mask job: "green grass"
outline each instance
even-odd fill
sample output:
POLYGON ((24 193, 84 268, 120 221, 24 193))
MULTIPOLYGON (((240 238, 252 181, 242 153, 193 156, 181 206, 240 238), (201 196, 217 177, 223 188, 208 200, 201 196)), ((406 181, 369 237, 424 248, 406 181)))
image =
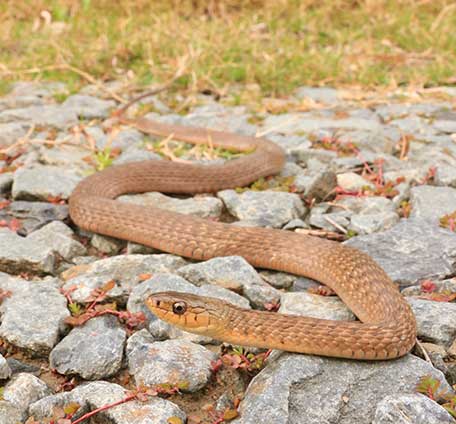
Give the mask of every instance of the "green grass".
POLYGON ((187 58, 184 75, 175 82, 174 89, 187 94, 199 91, 211 91, 224 95, 230 92, 234 102, 242 103, 246 97, 265 96, 280 97, 303 85, 359 86, 377 88, 407 85, 422 87, 446 84, 456 76, 456 9, 450 1, 396 0, 359 1, 227 0, 223 1, 183 0, 59 0, 24 1, 4 0, 0 3, 0 92, 5 92, 8 82, 25 79, 64 80, 72 92, 87 81, 79 74, 55 67, 64 63, 71 65, 101 81, 123 78, 129 89, 168 81, 174 74, 179 64, 187 58))

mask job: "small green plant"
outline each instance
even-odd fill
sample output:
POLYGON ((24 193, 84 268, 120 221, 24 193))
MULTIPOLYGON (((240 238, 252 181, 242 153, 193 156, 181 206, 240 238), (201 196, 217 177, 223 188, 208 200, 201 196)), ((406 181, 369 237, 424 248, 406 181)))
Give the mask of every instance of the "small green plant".
POLYGON ((441 388, 441 382, 435 378, 429 375, 426 375, 421 378, 417 386, 417 392, 421 393, 438 403, 444 408, 456 419, 456 395, 449 393, 444 389, 441 388))
POLYGON ((95 166, 97 171, 101 171, 107 168, 112 165, 113 161, 112 151, 110 147, 107 147, 102 150, 96 152, 95 155, 95 166))

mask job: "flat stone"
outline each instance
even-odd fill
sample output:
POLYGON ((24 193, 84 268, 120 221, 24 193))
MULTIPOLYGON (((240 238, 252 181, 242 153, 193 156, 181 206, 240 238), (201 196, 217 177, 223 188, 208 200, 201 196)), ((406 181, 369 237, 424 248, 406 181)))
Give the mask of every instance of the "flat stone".
POLYGON ((374 188, 373 184, 365 179, 360 175, 353 172, 346 172, 348 173, 337 174, 337 184, 343 189, 347 191, 358 191, 366 187, 374 188))
POLYGON ((145 150, 143 147, 139 147, 135 145, 133 145, 124 149, 118 157, 113 160, 113 164, 117 165, 120 164, 136 162, 148 160, 159 160, 162 158, 157 154, 149 150, 145 150))
POLYGON ((435 179, 437 185, 445 186, 449 186, 456 189, 456 168, 452 166, 446 165, 439 165, 436 169, 435 179))
POLYGON ((5 386, 3 390, 2 398, 12 404, 22 412, 22 416, 24 417, 30 404, 42 398, 51 394, 51 391, 45 383, 37 377, 31 374, 23 373, 15 375, 5 386))
POLYGON ((17 141, 26 134, 28 129, 28 125, 21 123, 12 122, 8 123, 0 124, 0 146, 4 147, 11 145, 17 141))
POLYGON ((234 190, 222 190, 217 195, 225 204, 230 214, 241 220, 255 221, 260 226, 279 228, 288 222, 293 219, 300 218, 305 214, 306 210, 301 200, 297 194, 291 193, 267 191, 258 192, 248 191, 242 193, 238 193, 234 190))
POLYGON ((79 181, 83 178, 70 169, 44 165, 36 165, 32 168, 20 168, 15 173, 12 191, 12 195, 15 200, 39 200, 48 201, 49 197, 68 199, 79 181))
POLYGON ((334 422, 340 424, 371 424, 376 412, 377 406, 385 397, 416 393, 416 387, 422 375, 429 375, 441 381, 441 388, 452 392, 442 373, 425 361, 411 355, 392 361, 376 362, 353 361, 292 354, 283 354, 278 357, 271 357, 266 367, 251 382, 240 407, 240 418, 232 422, 239 424, 256 424, 261 422, 296 424, 300 423, 317 424, 334 422), (332 402, 325 402, 329 398, 332 402))
POLYGON ((14 201, 5 209, 9 214, 21 221, 21 226, 20 230, 21 235, 26 235, 44 226, 46 224, 58 220, 62 221, 68 219, 68 205, 56 205, 51 203, 45 202, 14 201))
POLYGON ((336 203, 356 214, 363 215, 368 215, 380 213, 391 212, 395 212, 396 208, 394 204, 390 199, 383 197, 376 197, 378 196, 371 197, 367 197, 345 196, 336 203))
POLYGON ((340 100, 340 96, 337 90, 333 88, 327 87, 301 87, 296 90, 295 96, 299 99, 309 98, 317 102, 327 104, 332 104, 336 103, 340 100))
POLYGON ((288 293, 283 293, 281 297, 279 313, 297 315, 302 315, 310 317, 323 319, 351 321, 356 319, 354 315, 337 296, 322 296, 304 292, 290 292, 288 293))
POLYGON ((315 174, 310 180, 304 192, 305 196, 310 199, 314 198, 318 200, 323 200, 327 198, 334 190, 337 184, 337 178, 336 174, 330 171, 322 171, 315 174))
POLYGON ((67 271, 66 281, 63 287, 64 291, 76 286, 76 289, 71 293, 73 301, 83 303, 88 302, 93 290, 101 287, 111 280, 116 281, 116 286, 107 293, 107 301, 116 301, 125 304, 132 289, 146 279, 158 273, 167 273, 172 272, 188 263, 182 258, 177 256, 164 254, 157 255, 123 255, 99 260, 88 264, 77 266, 67 271))
POLYGON ((411 217, 416 217, 433 220, 438 222, 439 218, 445 215, 456 211, 456 189, 448 187, 439 187, 423 185, 411 188, 410 202, 412 206, 411 217))
POLYGON ((184 391, 194 392, 203 388, 208 382, 212 374, 211 367, 211 362, 217 360, 217 355, 204 347, 185 340, 169 340, 161 342, 151 342, 149 338, 143 337, 143 333, 136 333, 128 339, 127 348, 127 354, 129 371, 134 377, 136 385, 153 386, 159 384, 168 384, 182 386, 184 391))
POLYGON ((67 375, 76 374, 87 380, 95 380, 109 377, 115 374, 120 370, 122 363, 124 345, 126 340, 126 332, 114 316, 107 315, 91 319, 82 326, 76 327, 64 338, 55 346, 50 355, 50 366, 55 369, 61 374, 67 375))
POLYGON ((81 119, 88 119, 107 118, 111 109, 115 107, 116 103, 111 100, 104 100, 87 95, 76 94, 67 98, 62 104, 62 108, 70 111, 76 114, 81 119))
POLYGON ((219 199, 214 197, 204 196, 193 197, 185 199, 180 199, 167 196, 157 192, 150 192, 142 194, 120 196, 118 200, 132 203, 142 205, 146 207, 155 207, 168 210, 175 212, 196 216, 203 218, 219 218, 222 212, 223 206, 223 202, 219 199))
POLYGON ((318 213, 319 211, 315 212, 312 210, 309 220, 309 224, 313 227, 319 228, 327 231, 331 231, 340 232, 339 228, 332 223, 334 223, 343 228, 348 228, 350 222, 349 220, 351 213, 347 212, 347 211, 331 213, 324 214, 318 213))
POLYGON ((386 212, 374 214, 364 215, 356 215, 352 216, 348 229, 354 231, 358 234, 369 234, 380 231, 386 230, 394 226, 400 219, 397 213, 390 211, 386 211, 386 212))
POLYGON ((65 298, 60 292, 56 281, 50 280, 39 282, 35 281, 31 282, 17 278, 13 278, 6 274, 0 274, 0 289, 11 292, 11 296, 5 298, 0 306, 0 311, 2 315, 2 322, 0 326, 0 336, 10 343, 20 348, 24 348, 36 355, 47 355, 58 341, 60 335, 66 327, 64 321, 70 314, 67 308, 67 302, 65 298))
POLYGON ((441 406, 436 402, 421 394, 418 393, 399 396, 388 396, 378 403, 372 424, 456 424, 454 418, 441 406))
POLYGON ((93 234, 93 235, 89 243, 98 250, 109 255, 113 255, 121 251, 125 247, 126 243, 124 240, 118 239, 112 237, 106 236, 99 234, 93 234))
POLYGON ((4 357, 4 356, 0 354, 0 380, 4 380, 9 378, 11 376, 12 372, 12 371, 8 363, 4 357))
POLYGON ((110 141, 112 147, 122 149, 122 150, 127 149, 132 146, 135 146, 142 142, 144 138, 144 134, 137 130, 133 128, 127 128, 117 133, 110 141))
POLYGON ((42 127, 54 127, 60 129, 65 129, 75 125, 78 123, 78 118, 75 110, 61 107, 61 105, 40 105, 22 108, 5 110, 0 113, 0 123, 6 123, 15 122, 31 124, 42 127))
MULTIPOLYGON (((121 401, 130 393, 120 385, 103 381, 98 381, 80 385, 69 392, 63 392, 43 398, 31 404, 29 408, 29 414, 38 420, 45 420, 52 417, 54 408, 62 408, 71 403, 76 403, 81 406, 73 418, 78 419, 84 414, 103 407, 108 404, 121 401)), ((98 421, 114 424, 144 424, 159 423, 168 424, 171 417, 177 417, 181 419, 183 423, 186 421, 186 416, 174 403, 158 397, 154 397, 143 401, 133 400, 105 410, 99 411, 96 415, 98 421)))
POLYGON ((233 283, 239 286, 244 296, 257 308, 264 308, 265 303, 276 302, 280 297, 280 293, 264 281, 253 267, 243 258, 239 256, 232 256, 228 257, 216 258, 207 261, 194 264, 187 265, 179 269, 178 273, 187 280, 198 286, 205 284, 214 284, 222 287, 229 288, 233 283))
POLYGON ((456 133, 456 120, 435 120, 432 124, 434 128, 441 132, 445 133, 450 134, 456 133))
POLYGON ((344 243, 366 252, 382 267, 393 280, 405 287, 425 279, 441 279, 454 274, 456 267, 456 234, 424 220, 416 219, 404 219, 387 231, 354 237, 344 243))
POLYGON ((0 400, 0 422, 5 423, 21 423, 23 418, 23 414, 21 410, 10 402, 2 400, 0 400))
POLYGON ((417 333, 419 338, 425 341, 442 345, 449 347, 456 337, 456 304, 445 302, 438 302, 421 299, 407 298, 408 301, 416 317, 417 325, 417 333))

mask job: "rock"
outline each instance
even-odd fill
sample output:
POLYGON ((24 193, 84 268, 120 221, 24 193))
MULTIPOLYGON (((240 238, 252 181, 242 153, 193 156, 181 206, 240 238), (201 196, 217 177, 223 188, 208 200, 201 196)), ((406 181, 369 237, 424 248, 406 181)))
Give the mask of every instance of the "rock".
POLYGON ((309 224, 313 227, 323 229, 329 231, 339 232, 340 231, 338 227, 348 228, 350 223, 349 218, 351 214, 346 211, 333 213, 323 214, 319 213, 320 211, 316 210, 312 210, 309 220, 309 224))
POLYGON ((264 308, 264 304, 278 301, 280 294, 278 291, 264 282, 254 268, 244 259, 238 256, 232 256, 230 257, 216 258, 203 262, 187 265, 179 269, 178 273, 187 280, 198 286, 205 284, 215 284, 226 288, 230 288, 232 284, 239 285, 243 295, 257 308, 264 308))
POLYGON ((11 292, 11 296, 5 298, 0 306, 0 311, 2 315, 2 322, 0 326, 0 336, 13 345, 27 350, 36 355, 47 355, 57 342, 61 333, 65 328, 64 319, 70 315, 66 306, 67 304, 65 297, 59 291, 57 282, 52 280, 37 282, 31 282, 17 278, 13 278, 6 274, 0 274, 0 289, 11 292))
POLYGON ((11 172, 5 172, 7 173, 0 174, 0 194, 4 194, 9 192, 13 183, 14 178, 14 174, 11 172))
POLYGON ((24 362, 19 361, 12 357, 9 357, 7 360, 8 366, 10 367, 12 374, 23 373, 27 373, 39 376, 40 372, 41 372, 40 368, 34 365, 28 364, 24 362))
POLYGON ((421 299, 407 298, 408 301, 411 306, 417 321, 418 337, 422 340, 443 345, 449 347, 456 336, 456 304, 445 302, 438 302, 421 299))
POLYGON ((115 102, 110 100, 102 100, 98 98, 86 95, 75 94, 69 97, 63 102, 61 109, 65 109, 74 113, 81 119, 90 119, 107 118, 111 109, 115 107, 115 102))
POLYGON ((292 287, 297 278, 296 276, 284 272, 280 272, 267 270, 260 270, 259 273, 262 279, 268 283, 268 284, 277 289, 288 289, 292 287))
POLYGON ((366 187, 374 188, 374 185, 369 181, 365 179, 360 175, 353 172, 346 172, 348 173, 337 174, 337 185, 341 187, 344 191, 354 191, 356 192, 366 187))
MULTIPOLYGON (((76 170, 83 175, 87 175, 88 173, 93 172, 93 165, 87 162, 87 158, 91 158, 93 155, 86 149, 79 145, 71 145, 59 144, 51 148, 43 146, 40 149, 40 163, 47 165, 63 168, 68 167, 76 170)), ((76 135, 69 141, 76 143, 81 141, 77 138, 81 135, 76 135)), ((66 133, 61 133, 56 140, 58 141, 67 137, 66 133)))
POLYGON ((348 196, 339 200, 337 204, 346 209, 356 214, 363 215, 368 215, 389 212, 395 212, 396 208, 394 204, 390 199, 383 197, 360 197, 348 196))
POLYGON ((333 88, 325 87, 301 87, 296 91, 295 95, 298 99, 302 99, 309 98, 317 102, 327 104, 332 104, 336 103, 340 100, 340 96, 337 90, 333 88))
POLYGON ((23 415, 21 410, 8 401, 0 400, 0 423, 22 423, 23 415))
POLYGON ((263 226, 279 228, 291 220, 296 218, 300 218, 305 214, 306 210, 301 200, 297 194, 291 193, 267 191, 258 192, 248 191, 239 194, 234 190, 223 190, 217 194, 224 202, 230 214, 241 220, 254 221, 259 226, 263 226))
POLYGON ((122 240, 111 237, 98 234, 94 234, 90 240, 90 244, 98 250, 109 255, 113 255, 117 253, 122 250, 125 246, 126 242, 122 240))
POLYGON ((267 366, 251 382, 240 407, 241 417, 233 422, 237 424, 257 423, 262 422, 319 424, 323 422, 336 422, 340 424, 371 424, 378 405, 386 396, 392 396, 396 398, 400 395, 415 393, 417 384, 422 376, 429 375, 440 381, 442 389, 452 391, 442 374, 425 361, 411 355, 392 361, 376 362, 353 361, 292 354, 283 354, 278 357, 271 357, 267 366), (329 398, 332 402, 325 402, 329 398))
POLYGON ((386 396, 382 401, 378 403, 373 422, 373 424, 454 424, 455 420, 451 416, 444 408, 434 401, 427 397, 421 394, 410 394, 399 396, 386 396))
POLYGON ((82 327, 76 327, 63 339, 55 346, 50 355, 50 366, 54 368, 61 374, 67 375, 76 374, 87 380, 95 380, 109 377, 117 373, 120 369, 122 364, 123 350, 126 339, 126 332, 119 323, 116 317, 107 315, 94 318, 87 321, 82 327))
POLYGON ((113 164, 117 165, 120 164, 150 160, 160 160, 161 158, 158 154, 137 146, 133 145, 122 151, 122 152, 118 157, 114 159, 113 164))
POLYGON ((456 261, 456 234, 420 219, 404 219, 387 231, 354 237, 344 243, 366 252, 382 267, 393 280, 405 287, 426 279, 439 279, 454 274, 456 261))
POLYGON ((36 165, 32 168, 20 168, 15 173, 12 189, 12 195, 15 200, 39 200, 48 201, 49 198, 55 198, 68 199, 77 184, 82 178, 70 169, 61 168, 52 166, 42 165, 36 165))
POLYGON ((411 187, 411 193, 410 200, 412 207, 411 217, 415 217, 434 220, 438 222, 439 218, 445 215, 456 211, 456 189, 448 187, 438 187, 422 185, 422 186, 411 187))
POLYGON ((340 320, 351 321, 356 319, 354 315, 337 296, 322 296, 304 292, 291 292, 289 293, 283 293, 281 297, 279 313, 297 315, 302 315, 316 318, 332 320, 340 320))
POLYGON ((0 380, 4 380, 10 378, 12 371, 8 363, 4 357, 0 353, 0 380))
POLYGON ((28 125, 21 123, 12 122, 10 123, 0 124, 0 146, 4 147, 9 146, 16 142, 20 138, 26 135, 28 129, 28 125))
POLYGON ((197 216, 203 218, 219 218, 222 212, 223 204, 221 200, 215 197, 201 196, 184 199, 179 199, 163 195, 163 194, 155 192, 149 192, 149 193, 133 195, 128 195, 120 196, 117 200, 143 205, 146 207, 155 207, 168 210, 175 212, 197 216))
POLYGON ((65 129, 73 126, 78 123, 78 117, 74 110, 66 108, 63 108, 59 105, 39 105, 15 109, 11 109, 0 112, 0 123, 5 123, 16 122, 30 124, 41 127, 54 127, 60 129, 65 129))
POLYGON ((111 146, 114 148, 118 148, 123 150, 139 144, 143 141, 144 137, 143 133, 133 128, 127 128, 117 133, 112 139, 111 142, 111 146))
MULTIPOLYGON (((435 290, 432 291, 435 293, 449 292, 452 293, 456 292, 456 281, 455 277, 450 279, 439 281, 432 281, 435 286, 435 290)), ((417 285, 409 287, 402 290, 401 293, 405 296, 418 296, 422 294, 421 285, 417 285)))
POLYGON ((318 200, 323 200, 327 198, 334 190, 337 184, 337 175, 330 171, 323 171, 318 173, 310 180, 308 185, 305 190, 304 195, 308 198, 314 198, 318 200))
POLYGON ((74 286, 78 288, 72 292, 72 299, 76 302, 84 303, 88 302, 93 290, 101 287, 112 279, 116 282, 116 286, 107 293, 107 301, 117 301, 125 305, 131 290, 141 284, 146 279, 158 273, 163 273, 172 272, 188 263, 178 256, 163 254, 157 255, 123 255, 99 260, 88 264, 77 266, 67 271, 66 281, 62 289, 67 290, 74 286))
POLYGON ((454 166, 446 165, 439 165, 436 169, 435 180, 437 185, 442 186, 449 186, 456 189, 456 170, 454 166))
POLYGON ((376 214, 360 215, 355 215, 351 217, 351 221, 348 229, 353 231, 359 234, 370 234, 376 232, 385 230, 390 228, 394 226, 400 219, 397 213, 389 211, 381 213, 376 214))
POLYGON ((52 273, 55 267, 55 255, 53 250, 46 249, 40 244, 30 243, 26 238, 20 237, 14 232, 6 228, 0 228, 0 270, 11 273, 30 272, 34 272, 42 274, 52 273))
POLYGON ((456 133, 456 120, 452 119, 454 120, 435 120, 433 123, 433 127, 438 130, 438 131, 443 133, 452 134, 456 133))
POLYGON ((16 374, 16 375, 4 386, 2 399, 9 402, 21 411, 23 416, 24 416, 30 404, 42 398, 51 394, 51 390, 49 388, 44 382, 34 375, 25 373, 16 374))
POLYGON ((87 254, 87 249, 80 243, 72 238, 74 234, 70 228, 61 221, 53 221, 31 234, 26 238, 27 242, 41 246, 51 252, 56 252, 64 259, 69 261, 76 256, 81 256, 87 254))
POLYGON ((134 377, 136 385, 153 386, 159 384, 167 384, 180 387, 185 391, 194 392, 203 388, 208 382, 212 374, 211 362, 217 359, 216 354, 201 346, 185 340, 169 340, 161 342, 152 342, 147 338, 143 337, 143 333, 136 333, 128 339, 127 348, 127 354, 129 371, 134 377))
POLYGON ((55 205, 51 203, 43 202, 13 201, 7 208, 8 213, 16 218, 21 220, 21 234, 26 235, 40 228, 46 224, 53 221, 58 220, 62 221, 68 218, 68 205, 55 205))
MULTIPOLYGON (((29 412, 31 416, 38 420, 44 420, 52 417, 54 408, 61 408, 73 402, 79 404, 80 408, 75 414, 74 419, 80 418, 84 414, 112 403, 119 402, 124 399, 129 395, 128 391, 119 385, 103 381, 99 381, 81 385, 69 392, 63 392, 43 398, 36 402, 30 405, 29 412)), ((98 421, 115 424, 145 424, 156 423, 165 424, 170 423, 169 419, 172 417, 179 417, 184 423, 187 417, 176 405, 169 401, 157 397, 153 397, 141 402, 137 400, 133 400, 105 410, 99 411, 96 415, 98 421)))

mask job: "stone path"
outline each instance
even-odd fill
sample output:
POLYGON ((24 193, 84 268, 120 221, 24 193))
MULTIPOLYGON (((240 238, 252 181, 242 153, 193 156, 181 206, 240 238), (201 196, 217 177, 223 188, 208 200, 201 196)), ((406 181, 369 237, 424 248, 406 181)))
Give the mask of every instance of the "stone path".
MULTIPOLYGON (((239 226, 264 226, 335 238, 369 253, 400 287, 416 314, 421 347, 399 360, 367 363, 273 352, 262 369, 248 384, 238 375, 220 390, 224 368, 246 366, 238 352, 224 347, 222 371, 215 375, 220 355, 217 341, 180 331, 158 320, 143 306, 144 299, 152 293, 169 289, 221 298, 245 308, 280 308, 280 312, 343 320, 356 319, 336 297, 320 296, 317 284, 302 277, 256 269, 237 256, 196 263, 134 244, 88 233, 75 227, 70 221, 66 202, 76 184, 85 176, 105 166, 147 159, 158 160, 169 152, 189 160, 207 160, 207 151, 196 152, 148 138, 132 128, 114 126, 108 115, 117 105, 89 86, 58 105, 53 99, 66 88, 61 84, 16 83, 8 95, 0 99, 0 146, 16 145, 0 157, 0 340, 1 423, 42 422, 63 413, 61 408, 76 402, 80 406, 73 418, 130 396, 128 390, 143 385, 154 387, 162 396, 145 396, 102 411, 90 422, 131 423, 212 423, 224 413, 232 414, 242 396, 235 423, 348 423, 456 423, 440 404, 416 391, 420 378, 429 376, 451 395, 456 379, 456 282, 456 169, 456 91, 442 87, 437 97, 406 103, 392 93, 387 102, 345 100, 341 91, 303 87, 288 101, 290 113, 253 112, 242 106, 227 106, 204 95, 186 116, 173 114, 158 98, 148 98, 155 111, 149 117, 167 122, 208 127, 248 134, 262 133, 286 149, 288 162, 279 176, 254 183, 253 187, 185 198, 153 193, 124 196, 121 200, 160 207, 213 220, 223 220, 239 226), (297 111, 299 104, 313 104, 307 111, 297 111), (49 369, 55 370, 54 380, 49 379, 49 369), (172 395, 178 388, 182 395, 172 395)), ((252 363, 262 357, 261 351, 253 350, 252 363)))

